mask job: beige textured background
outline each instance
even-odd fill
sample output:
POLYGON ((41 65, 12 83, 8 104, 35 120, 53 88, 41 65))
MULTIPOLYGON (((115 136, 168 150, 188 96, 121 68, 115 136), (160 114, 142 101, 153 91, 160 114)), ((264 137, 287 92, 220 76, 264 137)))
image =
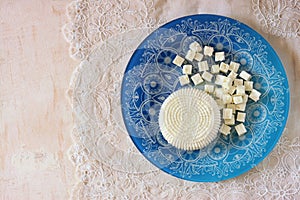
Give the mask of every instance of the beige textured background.
POLYGON ((0 199, 10 200, 43 199, 68 199, 71 187, 75 184, 73 167, 66 154, 68 148, 71 144, 70 131, 72 127, 71 109, 66 98, 66 92, 71 74, 77 63, 68 56, 68 44, 63 37, 61 28, 67 21, 65 9, 69 1, 31 0, 0 0, 0 7, 0 199))

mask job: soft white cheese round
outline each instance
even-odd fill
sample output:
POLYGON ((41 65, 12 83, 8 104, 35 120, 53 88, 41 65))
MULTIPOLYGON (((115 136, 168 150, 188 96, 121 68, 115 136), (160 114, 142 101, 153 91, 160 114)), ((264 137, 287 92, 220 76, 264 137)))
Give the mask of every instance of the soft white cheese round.
POLYGON ((163 102, 159 116, 159 124, 163 137, 172 145, 180 149, 187 150, 195 150, 203 148, 213 141, 217 136, 220 125, 220 112, 217 103, 210 95, 203 91, 195 88, 183 88, 173 93, 163 102))

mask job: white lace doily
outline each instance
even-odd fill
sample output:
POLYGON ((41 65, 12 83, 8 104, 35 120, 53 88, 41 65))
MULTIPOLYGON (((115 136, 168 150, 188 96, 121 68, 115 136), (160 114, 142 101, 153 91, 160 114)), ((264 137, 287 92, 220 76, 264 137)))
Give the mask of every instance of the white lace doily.
POLYGON ((139 0, 135 1, 125 0, 120 1, 118 0, 77 0, 70 3, 67 7, 67 15, 70 20, 70 22, 63 27, 63 32, 66 39, 70 44, 69 53, 72 58, 81 60, 88 56, 94 46, 103 41, 116 34, 126 32, 126 31, 138 28, 151 28, 160 24, 163 19, 160 18, 156 19, 154 13, 153 0, 139 0))
POLYGON ((254 13, 262 26, 264 31, 270 33, 270 34, 287 38, 300 37, 300 0, 252 0, 253 4, 253 9, 254 13))
MULTIPOLYGON (((123 1, 77 0, 69 5, 67 11, 70 21, 63 29, 66 38, 70 45, 70 55, 74 58, 82 60, 87 57, 75 70, 72 76, 69 93, 74 115, 74 127, 73 134, 74 142, 69 152, 70 157, 76 168, 76 175, 79 183, 73 188, 72 199, 222 199, 300 199, 300 141, 299 137, 291 138, 287 129, 276 146, 276 147, 264 161, 250 171, 236 178, 216 183, 194 183, 175 178, 159 170, 149 163, 136 149, 126 133, 121 114, 120 101, 120 88, 124 70, 132 53, 145 36, 154 28, 161 24, 159 17, 155 18, 153 12, 154 1, 139 0, 132 3, 128 0, 123 1)), ((255 3, 260 1, 253 1, 253 5, 259 5, 255 3)))

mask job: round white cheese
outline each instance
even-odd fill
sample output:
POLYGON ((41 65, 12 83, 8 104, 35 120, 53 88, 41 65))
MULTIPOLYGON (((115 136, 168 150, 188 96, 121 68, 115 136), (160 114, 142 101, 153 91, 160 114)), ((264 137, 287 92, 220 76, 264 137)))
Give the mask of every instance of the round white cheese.
POLYGON ((183 88, 173 93, 163 102, 159 116, 159 124, 163 137, 172 145, 180 149, 187 150, 195 150, 203 148, 213 141, 217 136, 220 125, 220 112, 216 101, 208 94, 201 90, 194 88, 183 88))

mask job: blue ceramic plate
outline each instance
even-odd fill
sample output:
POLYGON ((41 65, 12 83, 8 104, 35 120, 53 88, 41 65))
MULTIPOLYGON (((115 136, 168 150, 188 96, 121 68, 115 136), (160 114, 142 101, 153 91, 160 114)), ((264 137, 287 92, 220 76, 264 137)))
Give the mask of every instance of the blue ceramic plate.
POLYGON ((129 62, 124 75, 122 86, 121 102, 123 117, 127 130, 132 140, 141 153, 156 166, 167 173, 186 180, 201 182, 211 182, 225 180, 242 174, 254 167, 266 157, 274 147, 283 132, 289 112, 289 89, 287 77, 280 60, 268 42, 258 33, 246 25, 230 18, 214 15, 193 15, 177 19, 162 26, 149 35, 140 45, 133 54, 129 62), (177 53, 183 57, 187 51, 189 44, 193 41, 197 41, 203 45, 213 46, 218 51, 225 51, 227 63, 231 60, 241 63, 240 69, 250 72, 253 76, 254 88, 262 93, 261 98, 258 102, 248 101, 246 110, 247 116, 245 123, 247 132, 243 137, 238 137, 234 128, 229 136, 219 135, 217 139, 206 148, 195 151, 185 151, 177 149, 166 142, 159 129, 158 116, 163 101, 173 92, 181 88, 177 77, 181 75, 181 69, 171 62, 177 53))

